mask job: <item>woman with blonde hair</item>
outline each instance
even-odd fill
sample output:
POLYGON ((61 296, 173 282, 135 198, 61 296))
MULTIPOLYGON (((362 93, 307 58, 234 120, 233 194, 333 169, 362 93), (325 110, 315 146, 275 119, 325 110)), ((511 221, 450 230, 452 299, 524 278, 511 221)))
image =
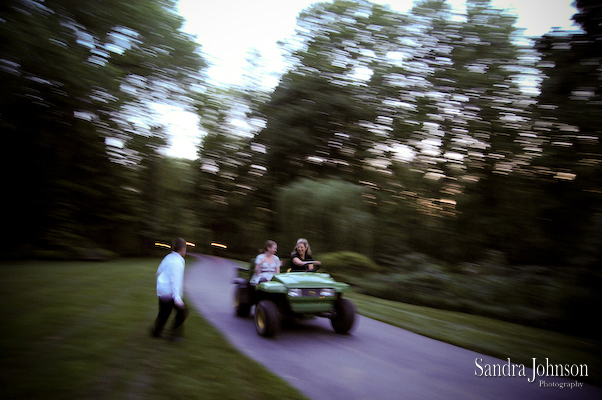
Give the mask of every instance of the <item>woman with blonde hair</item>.
POLYGON ((314 266, 322 265, 320 261, 315 261, 312 256, 311 248, 307 240, 303 238, 297 239, 296 245, 291 255, 292 271, 313 271, 315 267, 314 266), (308 263, 308 261, 313 261, 312 263, 308 263))

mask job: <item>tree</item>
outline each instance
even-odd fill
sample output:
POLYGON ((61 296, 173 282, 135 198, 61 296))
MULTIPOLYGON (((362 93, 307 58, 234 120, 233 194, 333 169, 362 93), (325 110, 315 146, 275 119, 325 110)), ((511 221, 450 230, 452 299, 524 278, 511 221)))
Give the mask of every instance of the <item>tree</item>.
POLYGON ((440 257, 459 257, 457 249, 469 245, 482 249, 509 246, 507 238, 513 238, 510 220, 515 221, 511 206, 501 203, 508 188, 508 175, 517 172, 528 160, 519 134, 528 128, 530 97, 519 90, 516 77, 525 69, 520 60, 522 49, 514 42, 516 30, 513 26, 515 18, 491 6, 490 1, 468 1, 466 15, 454 15, 451 8, 443 1, 434 0, 418 3, 404 21, 390 36, 399 47, 394 52, 391 46, 388 53, 368 81, 379 120, 385 121, 386 143, 390 149, 403 148, 412 150, 410 159, 405 166, 422 172, 424 180, 411 180, 398 163, 389 164, 388 172, 396 175, 380 181, 380 186, 392 195, 389 200, 401 205, 400 199, 423 216, 416 221, 422 249, 430 248, 440 257))
POLYGON ((598 119, 602 112, 602 31, 600 25, 602 17, 602 5, 595 1, 579 0, 575 4, 579 12, 572 17, 583 29, 583 33, 551 32, 537 41, 536 48, 541 54, 540 65, 547 77, 542 84, 536 111, 535 131, 543 142, 543 156, 537 161, 535 173, 543 183, 544 198, 549 199, 540 209, 540 217, 544 223, 547 241, 555 244, 548 254, 554 260, 572 260, 581 264, 596 263, 600 256, 600 246, 602 242, 602 222, 600 217, 602 200, 602 130, 598 119))
POLYGON ((248 251, 256 251, 258 237, 264 237, 269 224, 264 225, 265 218, 260 208, 256 206, 255 193, 258 184, 256 167, 252 162, 249 138, 236 132, 233 118, 245 108, 246 94, 235 88, 222 89, 214 88, 199 99, 198 107, 203 129, 206 133, 199 147, 197 160, 193 163, 194 173, 194 194, 196 205, 195 209, 197 221, 211 231, 211 240, 227 243, 229 254, 245 255, 248 251))
POLYGON ((263 114, 268 116, 266 128, 257 135, 253 141, 266 147, 266 164, 268 181, 271 185, 282 186, 301 176, 315 177, 335 174, 355 180, 361 178, 365 160, 369 155, 368 151, 373 143, 370 132, 360 124, 373 118, 373 113, 357 99, 349 88, 337 86, 326 78, 316 75, 305 75, 295 72, 289 72, 284 76, 268 102, 262 110, 263 114))
MULTIPOLYGON (((126 143, 129 124, 123 115, 132 105, 162 99, 185 99, 190 84, 198 81, 198 72, 204 65, 191 38, 178 31, 183 19, 174 13, 174 2, 153 0, 133 3, 114 1, 73 2, 68 0, 44 1, 8 0, 0 6, 2 21, 0 28, 0 88, 3 94, 0 104, 0 127, 8 154, 3 157, 3 170, 16 172, 9 175, 9 185, 15 189, 9 208, 25 218, 10 218, 4 234, 25 238, 32 248, 45 248, 102 247, 111 239, 90 227, 97 227, 106 233, 115 222, 107 210, 119 208, 114 202, 120 197, 119 173, 107 154, 105 140, 112 137, 126 143)), ((13 251, 21 251, 10 243, 13 251)))
POLYGON ((369 255, 373 255, 374 235, 376 228, 374 218, 366 199, 367 189, 359 185, 334 179, 313 180, 301 179, 279 190, 277 197, 277 205, 278 225, 281 238, 286 243, 294 244, 299 237, 306 237, 317 251, 326 252, 345 250, 354 251, 369 255))
POLYGON ((379 120, 377 111, 383 104, 375 94, 381 89, 368 84, 368 80, 388 62, 389 53, 399 49, 399 28, 404 22, 403 16, 384 7, 364 1, 338 1, 331 3, 319 3, 302 12, 298 19, 297 36, 287 44, 293 68, 284 75, 270 99, 258 113, 266 119, 266 128, 256 136, 256 142, 266 149, 266 175, 272 185, 286 184, 300 176, 311 177, 335 175, 354 182, 375 179, 375 174, 386 168, 388 146, 387 123, 379 120))
MULTIPOLYGON (((516 206, 513 202, 516 198, 532 199, 519 175, 535 156, 527 149, 534 144, 521 134, 529 129, 529 106, 534 100, 520 90, 517 77, 524 73, 523 49, 516 44, 515 18, 491 6, 489 1, 468 1, 466 15, 456 16, 444 1, 431 0, 420 3, 407 16, 367 2, 338 1, 314 5, 299 16, 297 41, 290 48, 294 64, 260 112, 266 119, 266 127, 253 140, 264 148, 265 180, 270 188, 286 185, 298 178, 336 176, 354 182, 372 185, 382 191, 375 198, 376 208, 387 209, 392 202, 423 217, 396 219, 401 232, 411 230, 413 235, 399 235, 423 249, 435 252, 439 257, 462 258, 467 254, 456 249, 466 246, 472 257, 489 248, 510 250, 518 259, 527 252, 517 234, 527 227, 533 208, 516 206), (395 160, 396 149, 413 149, 410 162, 395 160), (424 179, 415 179, 415 174, 406 172, 408 168, 421 171, 424 179), (416 232, 420 232, 420 240, 412 240, 416 232)), ((379 213, 389 227, 392 220, 379 213)))
MULTIPOLYGON (((419 121, 424 121, 421 131, 426 139, 419 142, 423 145, 431 141, 426 151, 419 155, 431 176, 440 182, 434 197, 456 203, 456 211, 448 223, 456 236, 450 255, 464 259, 479 256, 485 250, 493 249, 510 252, 515 256, 526 250, 517 235, 525 228, 521 205, 515 202, 521 186, 511 183, 523 163, 528 163, 519 139, 521 132, 528 128, 530 97, 521 92, 516 79, 521 70, 519 46, 515 44, 516 31, 514 27, 515 17, 491 6, 490 1, 467 1, 466 21, 459 23, 446 16, 445 8, 435 8, 436 14, 425 34, 433 41, 430 53, 425 58, 433 70, 425 79, 432 85, 421 103, 419 121), (458 254, 457 248, 465 250, 458 254)), ((421 14, 429 15, 425 9, 421 14)))

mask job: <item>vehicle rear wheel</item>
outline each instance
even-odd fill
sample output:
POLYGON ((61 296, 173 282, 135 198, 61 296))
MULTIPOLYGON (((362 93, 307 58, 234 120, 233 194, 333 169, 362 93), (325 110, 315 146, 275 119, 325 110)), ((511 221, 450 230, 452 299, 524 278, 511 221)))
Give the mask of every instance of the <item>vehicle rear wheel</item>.
POLYGON ((249 289, 237 287, 235 291, 234 302, 236 314, 238 316, 244 318, 249 316, 251 305, 247 300, 248 296, 242 292, 249 289))
POLYGON ((257 333, 261 336, 268 337, 273 337, 277 335, 280 327, 281 319, 279 311, 275 303, 269 300, 262 300, 255 306, 255 325, 257 333))
POLYGON ((346 299, 340 299, 335 305, 335 312, 331 320, 332 326, 336 333, 343 334, 348 333, 354 325, 355 319, 355 306, 350 300, 346 299))

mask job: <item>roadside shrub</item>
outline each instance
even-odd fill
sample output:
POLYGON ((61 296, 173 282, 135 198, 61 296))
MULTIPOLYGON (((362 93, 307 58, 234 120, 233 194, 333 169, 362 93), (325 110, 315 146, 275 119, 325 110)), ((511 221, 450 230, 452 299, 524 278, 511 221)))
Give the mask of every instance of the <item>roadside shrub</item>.
POLYGON ((362 281, 361 286, 362 292, 378 297, 414 304, 442 308, 442 301, 446 300, 450 298, 452 278, 442 270, 430 267, 419 271, 372 275, 362 281))
POLYGON ((595 331, 591 316, 602 306, 598 292, 592 289, 597 287, 595 282, 600 282, 599 278, 591 277, 589 285, 583 283, 578 271, 556 269, 537 266, 504 266, 489 263, 475 264, 469 268, 455 267, 439 264, 418 255, 400 257, 400 264, 396 267, 391 265, 384 274, 380 268, 348 283, 355 283, 361 293, 390 300, 436 308, 475 314, 526 325, 586 336, 591 336, 595 331))
POLYGON ((357 284, 364 277, 370 274, 387 272, 386 270, 375 263, 369 258, 361 254, 353 252, 347 251, 343 252, 327 253, 320 256, 319 259, 323 264, 322 268, 336 279, 342 280, 352 284, 357 284))
POLYGON ((384 260, 386 267, 374 262, 366 256, 353 252, 336 252, 321 255, 316 258, 323 262, 322 271, 329 273, 336 279, 353 285, 361 293, 385 299, 418 305, 479 315, 536 327, 589 337, 595 334, 593 315, 602 307, 602 300, 597 289, 602 281, 602 273, 592 273, 585 270, 527 265, 509 265, 504 258, 493 252, 486 259, 469 264, 450 265, 419 253, 409 253, 384 260))

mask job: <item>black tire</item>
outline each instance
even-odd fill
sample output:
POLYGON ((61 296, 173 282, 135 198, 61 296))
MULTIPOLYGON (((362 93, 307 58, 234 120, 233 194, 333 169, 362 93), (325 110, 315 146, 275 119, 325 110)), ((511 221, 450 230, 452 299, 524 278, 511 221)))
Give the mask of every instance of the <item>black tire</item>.
POLYGON ((244 291, 249 290, 241 287, 237 287, 235 291, 234 302, 236 315, 239 317, 244 318, 248 317, 250 313, 251 305, 247 300, 247 296, 244 291))
POLYGON ((340 299, 335 305, 335 310, 334 314, 331 319, 332 326, 336 333, 341 334, 345 334, 349 332, 353 326, 355 322, 355 316, 356 312, 355 306, 352 302, 347 299, 340 299))
POLYGON ((275 337, 279 332, 281 321, 280 313, 275 303, 269 300, 262 300, 255 306, 255 316, 254 318, 256 331, 260 336, 267 337, 275 337))

